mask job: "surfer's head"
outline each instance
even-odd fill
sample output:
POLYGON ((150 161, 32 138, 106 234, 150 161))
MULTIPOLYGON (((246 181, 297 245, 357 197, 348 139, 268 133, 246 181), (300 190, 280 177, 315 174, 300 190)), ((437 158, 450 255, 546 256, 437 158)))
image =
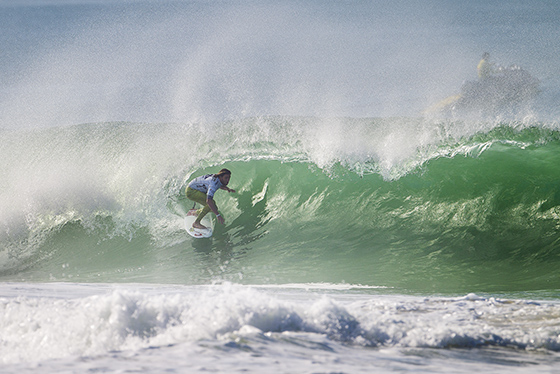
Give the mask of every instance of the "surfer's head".
POLYGON ((225 169, 221 169, 215 176, 219 178, 220 182, 225 186, 227 186, 230 180, 231 176, 231 171, 227 169, 223 168, 225 169))
POLYGON ((490 55, 488 52, 484 52, 482 56, 482 59, 486 60, 489 59, 490 55))

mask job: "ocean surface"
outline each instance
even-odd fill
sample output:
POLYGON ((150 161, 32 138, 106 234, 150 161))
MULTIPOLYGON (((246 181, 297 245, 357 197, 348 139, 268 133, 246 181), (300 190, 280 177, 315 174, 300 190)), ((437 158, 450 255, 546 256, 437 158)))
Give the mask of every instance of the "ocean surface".
POLYGON ((166 372, 273 373, 560 373, 560 25, 560 3, 553 1, 416 1, 220 1, 0 0, 0 373, 166 372), (540 81, 540 93, 530 101, 472 115, 444 117, 426 114, 427 107, 460 92, 462 82, 476 80, 476 65, 485 50, 496 64, 520 66, 540 81), (225 168, 232 170, 231 194, 219 190, 215 198, 226 225, 217 224, 212 239, 193 239, 186 233, 183 218, 192 205, 184 193, 190 179, 225 168))

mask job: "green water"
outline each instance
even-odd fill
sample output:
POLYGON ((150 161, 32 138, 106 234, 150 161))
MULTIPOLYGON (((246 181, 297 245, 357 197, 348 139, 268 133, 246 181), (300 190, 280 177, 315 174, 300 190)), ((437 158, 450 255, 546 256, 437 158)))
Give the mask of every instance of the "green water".
MULTIPOLYGON (((54 156, 48 162, 41 156, 40 137, 26 141, 34 153, 26 167, 33 168, 46 162, 63 175, 70 170, 80 182, 62 190, 33 191, 21 209, 30 209, 21 221, 4 227, 1 280, 101 282, 134 282, 204 284, 222 280, 252 284, 271 284, 320 282, 357 284, 413 292, 517 292, 560 289, 559 273, 560 163, 558 132, 532 126, 524 129, 502 126, 459 139, 443 138, 437 144, 424 144, 410 157, 406 157, 386 172, 382 165, 390 156, 340 151, 324 163, 324 152, 317 155, 301 140, 309 140, 300 127, 270 122, 267 135, 252 141, 246 132, 243 142, 228 144, 222 156, 214 149, 205 160, 186 152, 169 162, 170 153, 193 140, 173 140, 176 134, 189 128, 168 125, 158 134, 156 126, 94 125, 64 130, 51 130, 54 156), (193 204, 184 197, 184 187, 191 177, 215 171, 223 166, 233 171, 231 186, 237 194, 218 193, 215 198, 226 220, 226 226, 217 225, 212 240, 194 240, 185 234, 181 217, 193 204), (141 148, 148 136, 162 147, 141 148)), ((375 122, 358 123, 363 134, 381 133, 375 122)), ((212 139, 206 135, 197 139, 198 152, 206 152, 212 139)), ((298 124, 317 125, 311 119, 299 119, 298 124)), ((239 123, 224 124, 233 131, 239 130, 239 123)), ((256 121, 243 125, 255 131, 256 121)))

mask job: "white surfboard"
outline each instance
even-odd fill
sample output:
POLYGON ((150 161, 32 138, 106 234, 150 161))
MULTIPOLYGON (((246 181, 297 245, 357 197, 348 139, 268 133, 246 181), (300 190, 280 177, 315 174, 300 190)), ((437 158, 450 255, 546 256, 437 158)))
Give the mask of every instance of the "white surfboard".
POLYGON ((197 209, 192 209, 188 211, 187 215, 184 220, 185 228, 189 235, 195 238, 210 238, 213 233, 214 223, 210 216, 211 213, 209 213, 201 220, 201 224, 207 227, 207 229, 203 229, 193 228, 192 225, 196 219, 197 213, 197 209))

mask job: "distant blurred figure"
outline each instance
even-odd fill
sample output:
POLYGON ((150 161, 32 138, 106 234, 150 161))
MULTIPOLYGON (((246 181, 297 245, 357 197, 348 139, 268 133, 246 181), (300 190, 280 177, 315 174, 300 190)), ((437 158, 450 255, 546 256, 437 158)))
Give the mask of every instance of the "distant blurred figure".
POLYGON ((478 76, 480 80, 484 80, 489 78, 494 74, 495 70, 493 65, 495 65, 493 63, 489 62, 490 56, 488 52, 484 52, 482 56, 482 58, 477 67, 478 75, 478 76))

